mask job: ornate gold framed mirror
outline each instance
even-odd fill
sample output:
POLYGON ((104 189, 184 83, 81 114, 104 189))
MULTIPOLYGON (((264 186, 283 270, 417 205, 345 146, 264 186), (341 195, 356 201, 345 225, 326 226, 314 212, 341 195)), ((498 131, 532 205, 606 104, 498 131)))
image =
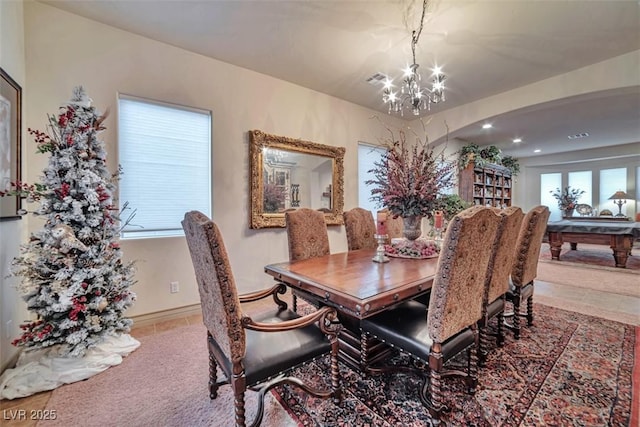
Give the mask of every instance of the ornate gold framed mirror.
POLYGON ((255 229, 275 227, 285 227, 284 212, 303 207, 320 210, 324 212, 327 225, 343 225, 344 189, 344 147, 329 146, 313 142, 268 134, 258 130, 249 131, 250 137, 250 197, 251 209, 250 228, 255 229))

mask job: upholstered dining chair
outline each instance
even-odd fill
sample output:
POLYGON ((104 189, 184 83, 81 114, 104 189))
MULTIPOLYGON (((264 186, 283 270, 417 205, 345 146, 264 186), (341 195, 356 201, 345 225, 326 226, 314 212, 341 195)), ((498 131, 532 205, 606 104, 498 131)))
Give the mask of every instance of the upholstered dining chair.
POLYGON ((376 225, 371 211, 357 207, 343 213, 348 246, 349 251, 361 249, 370 249, 378 247, 375 239, 376 229, 376 225))
POLYGON ((534 280, 537 275, 537 268, 542 241, 546 231, 546 227, 550 212, 548 206, 540 205, 527 212, 522 222, 516 244, 515 257, 512 268, 510 288, 506 295, 506 299, 513 304, 513 312, 508 316, 513 318, 513 324, 509 326, 513 331, 516 339, 520 339, 520 316, 526 317, 529 326, 533 325, 533 304, 534 280), (526 300, 526 313, 521 315, 521 304, 526 300))
POLYGON ((381 212, 386 213, 387 221, 387 234, 389 235, 389 239, 398 238, 403 237, 403 227, 404 229, 403 221, 401 217, 394 217, 392 213, 386 208, 376 212, 381 212))
POLYGON ((252 426, 261 424, 265 392, 277 385, 285 383, 297 386, 317 397, 332 397, 337 404, 341 397, 337 356, 338 352, 337 336, 341 328, 335 309, 325 307, 303 317, 287 309, 287 304, 277 296, 285 292, 285 286, 281 284, 270 289, 239 296, 222 237, 217 225, 198 210, 185 213, 182 223, 191 256, 200 295, 204 323, 207 329, 207 341, 209 353, 209 390, 211 399, 216 399, 219 385, 230 384, 233 390, 235 407, 235 426, 246 426, 244 393, 248 388, 259 392, 258 408, 252 426), (291 370, 324 354, 330 354, 330 386, 327 390, 313 387, 294 377, 286 376, 291 370), (243 313, 240 303, 255 301, 272 295, 277 308, 251 317, 243 313), (217 379, 217 366, 221 369, 226 378, 217 379))
POLYGON ((419 396, 434 421, 438 422, 442 411, 446 410, 441 390, 441 378, 454 375, 465 377, 469 393, 474 393, 477 382, 477 354, 478 338, 477 323, 482 315, 483 297, 492 254, 495 249, 496 239, 503 219, 492 209, 478 206, 470 208, 454 216, 447 229, 437 267, 428 307, 416 301, 409 301, 395 308, 365 319, 361 323, 362 333, 373 337, 406 353, 413 359, 426 364, 425 368, 415 368, 411 366, 369 366, 365 359, 362 364, 368 373, 375 373, 391 371, 416 371, 425 378, 419 396), (445 363, 461 352, 466 350, 468 359, 466 369, 445 369, 445 363))
POLYGON ((509 290, 509 277, 513 264, 516 243, 524 215, 520 207, 509 207, 505 209, 494 208, 499 215, 503 216, 501 230, 497 239, 497 247, 493 254, 491 273, 488 277, 483 302, 482 316, 479 325, 479 349, 478 354, 480 365, 484 365, 486 360, 489 335, 487 329, 490 320, 497 316, 497 330, 496 337, 498 347, 504 344, 503 317, 505 306, 506 294, 509 290))
MULTIPOLYGON (((330 254, 330 250, 327 227, 323 213, 319 211, 307 208, 301 208, 294 211, 285 212, 285 223, 287 232, 289 256, 290 261, 302 260, 326 255, 330 254)), ((297 313, 297 302, 298 292, 293 292, 292 297, 293 311, 297 313)))

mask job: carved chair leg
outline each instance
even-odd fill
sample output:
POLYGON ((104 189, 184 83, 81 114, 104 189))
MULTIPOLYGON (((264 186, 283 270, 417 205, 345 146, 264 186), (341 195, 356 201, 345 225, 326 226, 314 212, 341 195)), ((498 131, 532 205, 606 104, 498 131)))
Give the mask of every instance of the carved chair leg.
POLYGON ((497 345, 501 348, 504 344, 504 313, 500 312, 497 317, 498 324, 497 325, 497 345))
POLYGON ((443 411, 447 409, 443 402, 443 396, 441 388, 441 376, 439 371, 432 369, 430 373, 429 389, 430 399, 430 404, 428 405, 428 409, 432 418, 434 424, 437 425, 440 423, 440 417, 443 411))
POLYGON ((342 397, 340 383, 340 375, 338 363, 338 347, 339 345, 336 337, 335 342, 332 342, 331 365, 331 388, 333 399, 332 399, 334 404, 339 405, 342 397))
POLYGON ((217 364, 213 354, 209 351, 209 387, 210 399, 214 399, 217 398, 218 385, 217 380, 217 364))
POLYGON ((235 412, 235 417, 236 427, 246 427, 245 412, 245 407, 244 392, 236 390, 234 394, 235 412))
POLYGON ((533 296, 530 296, 527 300, 527 318, 528 326, 532 326, 533 324, 534 319, 533 312, 533 296))
POLYGON ((440 424, 440 419, 441 413, 448 410, 443 401, 443 394, 441 388, 441 383, 442 377, 441 372, 444 366, 443 365, 442 353, 438 350, 432 349, 429 359, 429 373, 425 377, 425 381, 421 390, 420 398, 423 404, 430 413, 432 424, 436 426, 440 424))
POLYGON ((477 375, 478 369, 478 358, 477 351, 478 349, 476 345, 474 345, 469 349, 468 356, 468 366, 467 379, 468 393, 472 395, 475 394, 478 379, 477 375))
POLYGON ((516 340, 520 339, 520 300, 519 295, 518 297, 514 299, 513 304, 514 315, 513 316, 513 322, 514 336, 516 340))
POLYGON ((479 366, 485 366, 488 353, 489 339, 489 334, 488 336, 486 321, 484 326, 480 328, 479 344, 478 353, 478 362, 479 366))

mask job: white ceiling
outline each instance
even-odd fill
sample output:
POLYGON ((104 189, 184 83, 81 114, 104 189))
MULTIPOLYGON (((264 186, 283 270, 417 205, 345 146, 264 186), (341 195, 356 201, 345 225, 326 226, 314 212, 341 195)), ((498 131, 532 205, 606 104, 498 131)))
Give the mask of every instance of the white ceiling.
MULTIPOLYGON (((306 0, 219 1, 215 0, 160 1, 144 0, 41 0, 45 3, 91 19, 220 60, 285 80, 386 113, 386 108, 380 97, 380 85, 373 86, 365 80, 376 72, 399 78, 403 67, 411 58, 410 33, 419 23, 422 1, 306 0)), ((437 0, 431 6, 416 51, 416 58, 424 77, 434 64, 442 66, 447 76, 447 101, 431 109, 435 112, 465 104, 640 49, 640 2, 636 0, 572 0, 558 1, 511 0, 437 0)), ((510 154, 520 157, 532 155, 533 148, 541 148, 544 154, 640 141, 640 85, 632 88, 587 95, 509 113, 492 119, 495 128, 489 131, 480 129, 479 123, 452 132, 450 136, 481 144, 496 144, 510 154), (588 131, 589 138, 569 140, 567 136, 588 131), (519 147, 510 142, 515 135, 527 141, 519 147)))

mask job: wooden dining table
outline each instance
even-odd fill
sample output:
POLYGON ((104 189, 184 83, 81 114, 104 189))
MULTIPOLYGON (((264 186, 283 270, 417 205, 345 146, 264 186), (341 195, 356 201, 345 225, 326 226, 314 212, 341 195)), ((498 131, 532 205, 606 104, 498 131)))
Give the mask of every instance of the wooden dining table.
POLYGON ((429 292, 436 272, 437 258, 424 259, 392 258, 386 263, 372 262, 376 249, 363 249, 302 260, 272 264, 265 267, 265 272, 286 285, 315 306, 330 306, 336 308, 344 328, 340 336, 340 356, 342 360, 357 369, 362 368, 361 352, 366 350, 368 363, 374 363, 388 355, 389 349, 383 344, 373 339, 361 336, 360 327, 361 320, 408 300, 429 292))

